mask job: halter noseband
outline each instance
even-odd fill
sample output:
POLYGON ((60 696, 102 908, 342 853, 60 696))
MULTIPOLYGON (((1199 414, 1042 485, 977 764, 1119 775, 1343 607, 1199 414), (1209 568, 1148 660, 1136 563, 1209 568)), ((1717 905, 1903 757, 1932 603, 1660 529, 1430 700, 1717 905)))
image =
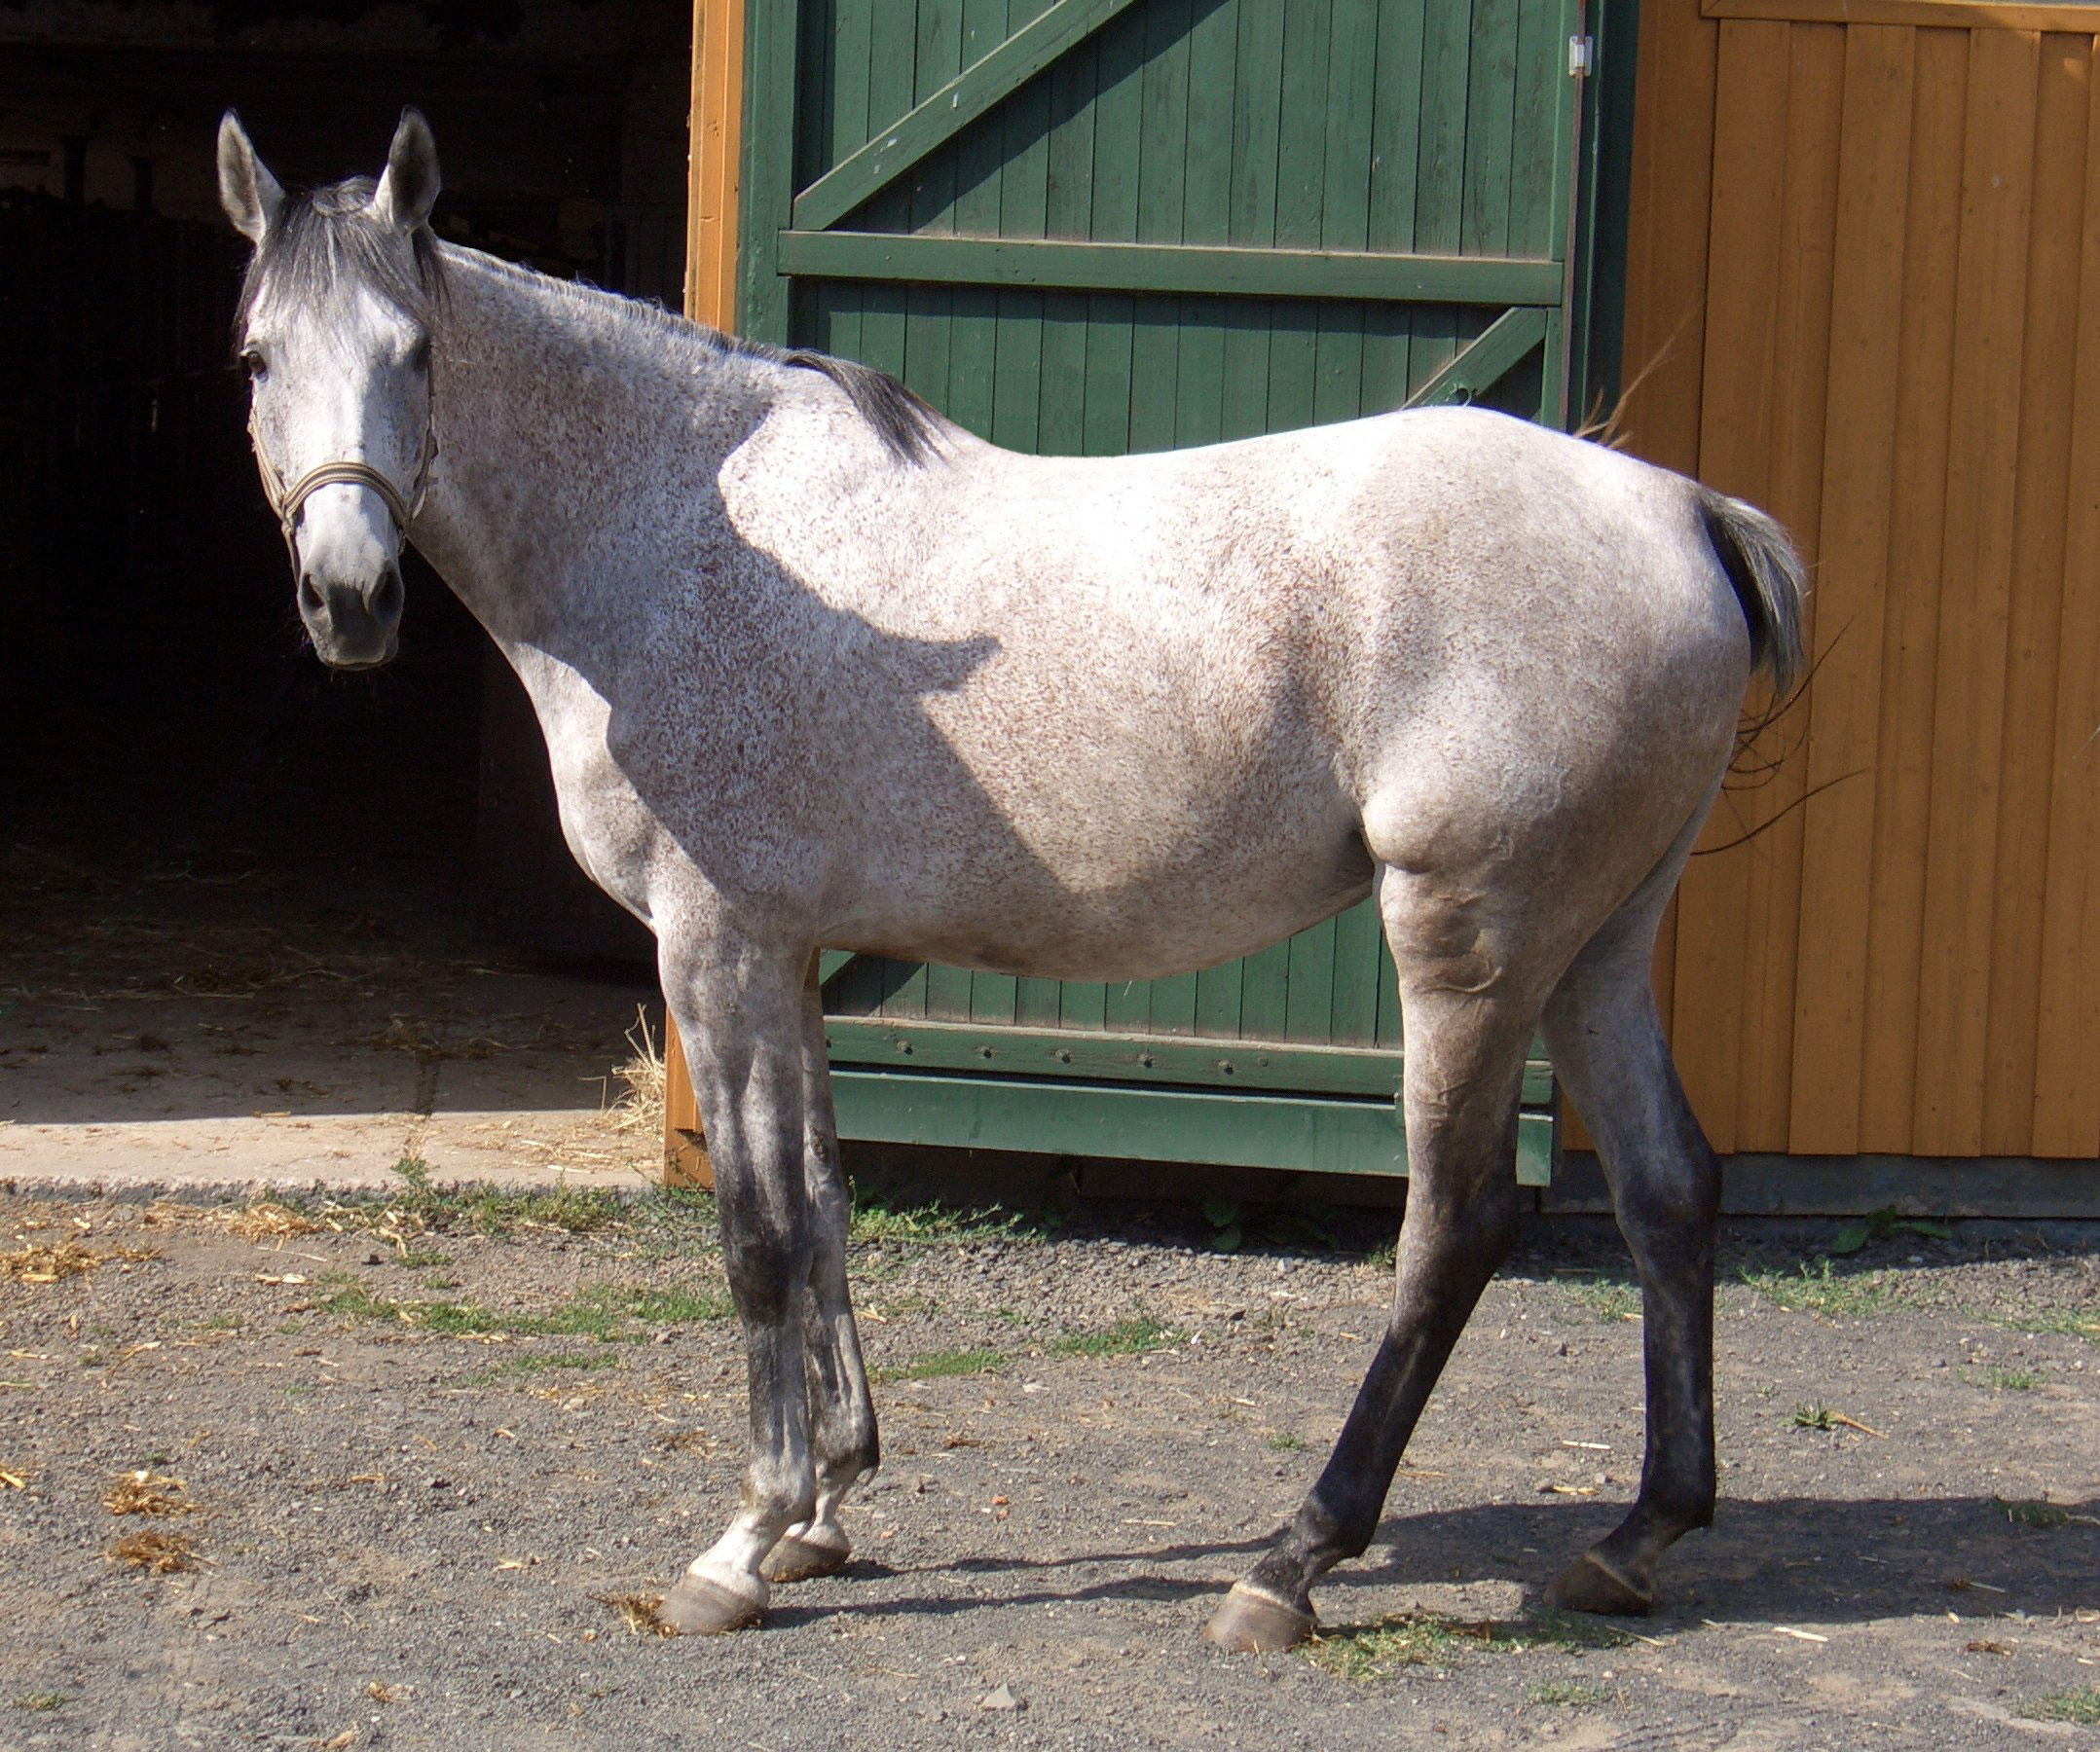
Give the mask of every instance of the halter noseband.
POLYGON ((421 511, 427 489, 429 470, 437 453, 434 420, 426 425, 411 496, 405 496, 381 471, 359 459, 338 459, 322 462, 302 475, 288 489, 261 444, 251 408, 249 434, 267 494, 279 522, 289 554, 297 568, 296 527, 304 502, 322 487, 339 484, 362 486, 374 492, 386 506, 397 533, 405 537, 410 524, 421 511))

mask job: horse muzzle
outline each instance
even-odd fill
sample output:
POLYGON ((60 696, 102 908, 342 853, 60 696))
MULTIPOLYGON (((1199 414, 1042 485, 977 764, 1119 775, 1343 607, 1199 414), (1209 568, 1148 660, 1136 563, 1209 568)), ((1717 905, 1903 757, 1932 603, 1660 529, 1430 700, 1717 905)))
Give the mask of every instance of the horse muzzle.
POLYGON ((317 655, 333 669, 358 670, 378 667, 395 656, 405 596, 398 565, 389 561, 369 585, 320 579, 303 570, 298 587, 298 608, 317 655))

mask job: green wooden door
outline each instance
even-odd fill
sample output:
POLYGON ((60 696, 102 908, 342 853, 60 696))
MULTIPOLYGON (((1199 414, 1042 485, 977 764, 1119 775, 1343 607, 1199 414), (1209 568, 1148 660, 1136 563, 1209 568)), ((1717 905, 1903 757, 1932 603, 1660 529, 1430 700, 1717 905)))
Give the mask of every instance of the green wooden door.
MULTIPOLYGON (((1433 402, 1470 400, 1565 425, 1580 317, 1570 214, 1581 195, 1580 0, 751 0, 738 316, 745 333, 856 357, 898 376, 946 414, 1003 446, 1044 453, 1106 455, 1201 444, 1433 402)), ((825 992, 845 1135, 1304 1168, 1405 1172, 1396 1112, 1400 1029, 1392 967, 1368 903, 1251 958, 1196 975, 1109 986, 1011 977, 862 957, 828 957, 825 992)), ((1529 1078, 1519 1177, 1541 1182, 1551 1162, 1550 1077, 1540 1064, 1529 1078)))

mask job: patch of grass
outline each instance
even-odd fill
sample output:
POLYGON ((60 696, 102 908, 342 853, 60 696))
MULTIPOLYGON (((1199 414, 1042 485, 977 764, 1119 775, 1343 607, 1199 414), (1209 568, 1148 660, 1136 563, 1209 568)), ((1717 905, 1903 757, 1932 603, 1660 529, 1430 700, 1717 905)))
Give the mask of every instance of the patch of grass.
POLYGON ((2100 1525, 2100 1517, 2078 1513, 2062 1506, 2040 1500, 2008 1500, 1993 1496, 1993 1506, 2012 1525, 2034 1529, 2055 1529, 2070 1525, 2100 1525))
POLYGON ((238 1317, 230 1314, 223 1314, 213 1316, 200 1323, 200 1330, 210 1332, 238 1330, 241 1323, 238 1317))
POLYGON ((1796 1406, 1788 1421, 1793 1427, 1823 1431, 1833 1430, 1832 1413, 1827 1405, 1803 1404, 1796 1406))
POLYGON ((2100 1686, 2087 1685, 2064 1691, 2046 1694, 2017 1707, 2015 1714, 2033 1720, 2100 1725, 2100 1686))
POLYGON ((1837 1255, 1848 1255, 1859 1252, 1870 1242, 1904 1235, 1946 1241, 1953 1240, 1953 1231, 1945 1223, 1902 1216, 1893 1207, 1886 1207, 1841 1227, 1830 1241, 1830 1252, 1837 1255))
POLYGON ((903 1364, 870 1370, 870 1381, 881 1383, 994 1373, 1004 1369, 1009 1360, 1005 1354, 992 1348, 943 1350, 928 1353, 903 1364))
POLYGON ((2026 1333, 2075 1337, 2100 1344, 2100 1311, 2072 1308, 2045 1308, 2007 1314, 1988 1312, 1982 1315, 1987 1322, 2002 1329, 2026 1333))
POLYGON ((1569 1681, 1553 1681, 1529 1685, 1526 1691, 1527 1701, 1539 1705, 1596 1706, 1613 1701, 1613 1694, 1605 1688, 1569 1681))
POLYGON ((1387 1678, 1410 1667, 1447 1665, 1471 1651, 1517 1654, 1540 1647, 1578 1652, 1623 1647, 1632 1641, 1630 1634, 1581 1615, 1566 1615, 1542 1607, 1519 1620, 1460 1621, 1423 1612, 1391 1616, 1375 1624, 1343 1628, 1315 1636, 1306 1649, 1308 1659, 1338 1677, 1359 1682, 1387 1678))
POLYGON ((849 1237, 856 1243, 968 1246, 995 1243, 1029 1244, 1046 1239, 1053 1228, 1046 1218, 994 1205, 956 1205, 934 1199, 914 1204, 889 1191, 857 1188, 849 1237))
POLYGON ((1493 1626, 1486 1622, 1473 1626, 1428 1614, 1407 1614, 1388 1618, 1376 1624, 1339 1628, 1328 1633, 1316 1633, 1306 1649, 1307 1659, 1336 1677, 1359 1683, 1388 1678, 1410 1667, 1450 1664, 1464 1647, 1493 1647, 1493 1626))
POLYGON ((447 1335, 584 1336, 606 1343, 641 1341, 652 1329, 725 1318, 734 1311, 727 1293, 705 1287, 660 1288, 607 1285, 593 1286, 570 1301, 540 1313, 496 1311, 475 1300, 401 1300, 373 1295, 364 1285, 353 1281, 335 1291, 320 1304, 325 1311, 352 1318, 394 1323, 447 1335))
POLYGON ((1570 1296, 1603 1323, 1615 1324, 1639 1318, 1641 1313, 1641 1294, 1638 1286, 1624 1280, 1601 1279, 1566 1283, 1563 1286, 1570 1296))
POLYGON ((545 1352, 526 1353, 506 1358, 465 1378, 466 1385, 489 1385, 505 1378, 561 1370, 595 1369, 616 1366, 618 1360, 617 1353, 602 1352, 545 1352))
POLYGON ((1163 1348, 1179 1340, 1180 1334, 1149 1316, 1139 1316, 1119 1322, 1105 1330, 1087 1333, 1067 1332, 1052 1342, 1051 1349, 1057 1355, 1104 1357, 1146 1353, 1163 1348))
POLYGON ((1278 1452, 1296 1452, 1305 1449, 1307 1443, 1302 1438, 1290 1432, 1278 1431, 1271 1434, 1266 1440, 1266 1444, 1271 1450, 1278 1452))
POLYGON ((440 1252, 424 1250, 412 1250, 399 1253, 393 1260, 394 1264, 410 1268, 435 1268, 449 1265, 453 1262, 451 1257, 440 1252))
POLYGON ((442 1186, 432 1182, 428 1165, 417 1156, 404 1156, 393 1166, 398 1185, 384 1193, 351 1197, 326 1206, 319 1219, 324 1226, 373 1233, 394 1245, 404 1263, 414 1259, 413 1241, 426 1234, 461 1232, 505 1239, 519 1228, 589 1233, 617 1226, 628 1214, 624 1201, 608 1191, 563 1186, 552 1188, 506 1188, 477 1185, 442 1186))
POLYGON ((73 1700, 70 1695, 55 1690, 45 1690, 18 1696, 12 1699, 12 1707, 32 1712, 49 1712, 57 1710, 73 1700))
POLYGON ((1910 1299, 1889 1272, 1840 1273, 1828 1258, 1822 1258, 1813 1269, 1804 1261, 1791 1273, 1773 1268, 1742 1269, 1741 1278, 1745 1284, 1783 1309, 1827 1315, 1867 1316, 1891 1312, 1910 1299))
POLYGON ((1958 1371, 1961 1378, 1971 1385, 2016 1392, 2031 1391, 2041 1386, 2046 1378, 2043 1371, 1992 1368, 1979 1369, 1966 1368, 1958 1371))

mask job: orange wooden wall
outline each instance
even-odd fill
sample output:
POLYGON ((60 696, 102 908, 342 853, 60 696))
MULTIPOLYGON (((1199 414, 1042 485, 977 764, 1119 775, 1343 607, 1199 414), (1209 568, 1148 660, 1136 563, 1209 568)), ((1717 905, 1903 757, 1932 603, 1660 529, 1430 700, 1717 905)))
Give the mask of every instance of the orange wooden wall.
POLYGON ((1628 377, 1653 362, 1626 407, 1634 451, 1763 504, 1788 524, 1814 566, 1814 679, 1806 697, 1763 736, 1760 782, 1723 798, 1708 846, 1770 823, 1750 842, 1694 860, 1666 931, 1657 972, 1685 1081, 1717 1149, 1731 1152, 2100 1155, 2100 105, 2092 99, 2098 13, 2079 6, 2012 7, 1899 0, 1642 0, 1626 350, 1628 377))

